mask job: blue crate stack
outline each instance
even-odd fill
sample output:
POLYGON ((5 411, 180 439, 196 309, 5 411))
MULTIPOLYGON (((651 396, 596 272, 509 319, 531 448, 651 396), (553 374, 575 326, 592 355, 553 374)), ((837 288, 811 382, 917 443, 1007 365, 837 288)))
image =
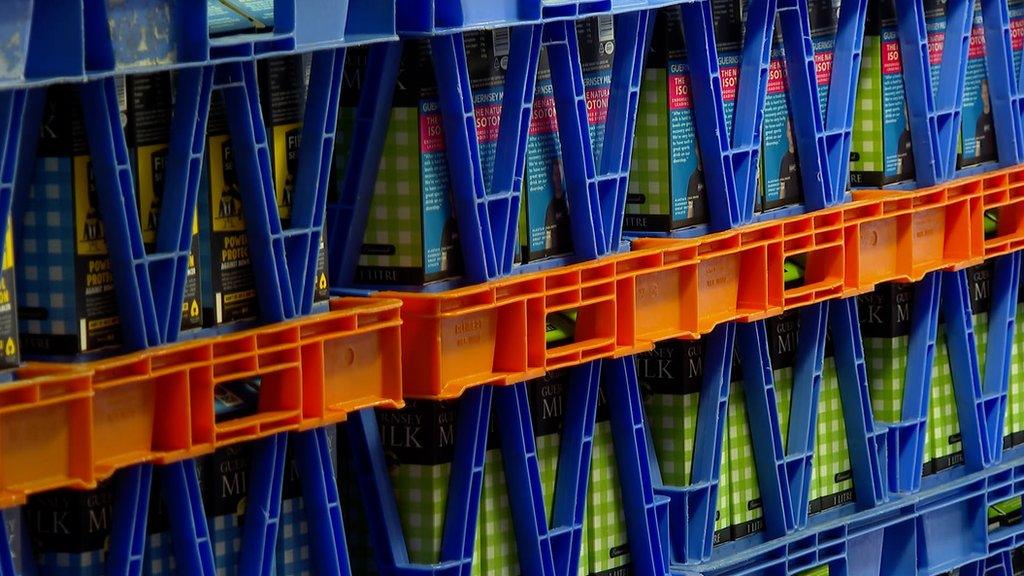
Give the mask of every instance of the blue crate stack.
MULTIPOLYGON (((0 239, 11 214, 18 238, 48 86, 77 83, 117 296, 123 354, 214 333, 181 336, 179 323, 207 143, 207 121, 214 92, 223 98, 238 172, 261 323, 278 323, 313 313, 318 247, 326 239, 332 292, 364 294, 378 288, 355 282, 404 47, 420 40, 430 45, 463 267, 461 278, 409 289, 440 290, 603 257, 630 249, 623 227, 644 67, 657 11, 678 11, 687 52, 696 128, 708 199, 708 224, 660 234, 675 237, 702 235, 831 207, 850 200, 850 160, 869 0, 840 0, 827 98, 822 100, 806 0, 746 0, 735 110, 726 113, 712 0, 266 0, 259 3, 270 30, 247 29, 223 0, 9 0, 0 19, 0 239), (517 261, 519 225, 531 117, 542 47, 550 70, 574 251, 570 254, 523 265, 517 261), (173 69, 175 94, 167 177, 154 250, 147 250, 138 218, 132 162, 118 107, 117 76, 173 69), (288 54, 311 55, 292 210, 282 225, 266 121, 259 96, 257 60, 288 54), (756 212, 767 88, 775 38, 781 39, 803 194, 800 205, 756 212), (481 152, 464 40, 466 33, 509 26, 510 46, 493 161, 481 152), (575 22, 595 15, 611 15, 616 43, 603 141, 593 143, 575 22), (341 93, 359 90, 343 180, 332 183, 341 93), (345 84, 346 51, 366 43, 367 63, 361 86, 345 84)), ((528 383, 470 388, 459 398, 440 546, 433 564, 411 560, 376 410, 351 415, 336 437, 326 428, 281 434, 253 442, 243 523, 228 535, 238 541, 230 574, 359 574, 343 516, 358 507, 366 525, 374 574, 473 576, 487 450, 500 450, 521 573, 560 576, 580 573, 599 397, 607 403, 631 562, 627 575, 802 575, 825 566, 831 576, 901 574, 1015 574, 1024 569, 1013 560, 1024 543, 1024 523, 994 521, 990 510, 1024 494, 1024 450, 1004 447, 1018 309, 1022 255, 1014 253, 993 259, 985 352, 980 355, 967 270, 932 272, 914 286, 900 421, 880 422, 875 416, 856 296, 800 308, 792 392, 785 403, 775 385, 768 321, 725 323, 701 338, 702 370, 688 485, 670 484, 655 449, 633 356, 576 365, 568 376, 554 494, 542 480, 528 383), (731 386, 740 386, 745 403, 765 529, 755 534, 716 545, 716 515, 725 499, 723 469, 731 386), (853 502, 809 515, 826 348, 834 356, 853 485, 853 502), (935 474, 923 475, 940 315, 947 347, 964 462, 935 474), (301 482, 303 513, 283 509, 289 450, 301 482), (359 499, 342 506, 346 482, 359 499), (336 450, 349 453, 348 467, 336 464, 336 450), (303 521, 307 543, 294 537, 303 521), (734 356, 744 370, 734 379, 734 356)), ((1024 162, 1024 67, 1016 70, 1007 0, 946 0, 943 42, 930 42, 923 0, 894 0, 916 180, 901 187, 922 188, 1024 162), (982 15, 997 161, 962 169, 957 165, 968 55, 976 7, 982 15), (942 49, 937 67, 930 51, 942 49)), ((152 491, 158 485, 173 545, 174 574, 219 574, 218 526, 211 523, 196 461, 126 468, 115 473, 109 543, 97 573, 128 576, 154 572, 149 545, 152 491)), ((37 558, 18 508, 0 514, 0 576, 70 574, 37 558)))

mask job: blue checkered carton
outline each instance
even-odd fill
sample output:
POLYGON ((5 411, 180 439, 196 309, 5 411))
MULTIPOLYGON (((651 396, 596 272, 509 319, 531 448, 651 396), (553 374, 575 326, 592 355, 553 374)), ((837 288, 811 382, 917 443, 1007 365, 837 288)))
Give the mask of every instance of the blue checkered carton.
POLYGON ((3 522, 6 533, 8 549, 11 553, 11 558, 14 570, 13 576, 36 576, 35 561, 32 556, 31 541, 27 533, 27 524, 26 524, 22 507, 15 507, 0 511, 0 518, 3 522))
POLYGON ((120 344, 120 329, 114 285, 87 144, 77 86, 60 85, 48 88, 33 183, 24 202, 24 211, 16 216, 20 233, 16 247, 19 315, 22 345, 26 353, 41 355, 70 355, 120 344))
POLYGON ((30 498, 25 508, 25 518, 27 522, 40 573, 50 576, 104 576, 106 572, 106 556, 109 549, 114 496, 113 483, 107 480, 91 491, 60 490, 37 495, 30 498))
MULTIPOLYGON (((304 503, 301 476, 304 472, 299 468, 293 445, 289 445, 283 489, 281 521, 276 548, 276 572, 278 576, 310 576, 316 573, 312 561, 312 553, 310 535, 311 526, 306 515, 304 503)), ((337 453, 338 447, 337 429, 333 426, 326 429, 329 452, 332 458, 332 467, 323 471, 332 475, 324 482, 336 482, 335 471, 338 461, 337 453)))

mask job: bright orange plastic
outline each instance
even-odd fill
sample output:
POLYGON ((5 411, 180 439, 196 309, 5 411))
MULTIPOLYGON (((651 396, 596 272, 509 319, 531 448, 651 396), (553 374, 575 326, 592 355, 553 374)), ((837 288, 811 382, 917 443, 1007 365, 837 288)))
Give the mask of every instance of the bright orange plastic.
POLYGON ((404 385, 407 397, 453 398, 469 387, 484 384, 510 384, 538 376, 550 369, 649 350, 655 342, 670 338, 697 338, 726 321, 751 321, 824 300, 859 295, 886 281, 915 281, 932 271, 958 269, 1024 246, 1024 167, 956 180, 944 185, 916 191, 865 191, 855 193, 852 201, 832 208, 691 239, 636 239, 631 253, 441 293, 385 293, 381 295, 402 300, 404 385), (568 345, 547 350, 544 338, 544 320, 552 311, 578 309, 577 340, 568 345), (803 285, 786 289, 782 278, 785 260, 795 259, 804 265, 803 285), (999 234, 984 238, 984 211, 999 210, 999 234))
POLYGON ((64 487, 90 487, 119 468, 143 462, 167 462, 212 452, 216 447, 290 430, 300 430, 343 421, 349 412, 370 406, 397 407, 402 405, 399 301, 374 298, 332 299, 331 311, 297 320, 226 335, 160 347, 145 352, 77 365, 31 365, 19 371, 16 383, 0 386, 0 507, 18 503, 29 493, 64 487), (261 380, 259 407, 256 414, 224 423, 214 420, 214 390, 219 384, 257 375, 261 380))

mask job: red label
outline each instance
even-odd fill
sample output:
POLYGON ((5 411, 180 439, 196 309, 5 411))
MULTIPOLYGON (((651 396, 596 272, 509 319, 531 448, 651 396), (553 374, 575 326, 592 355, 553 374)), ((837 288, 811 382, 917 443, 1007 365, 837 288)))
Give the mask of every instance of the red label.
POLYGON ((767 90, 769 94, 777 94, 786 91, 786 76, 784 70, 783 62, 779 60, 774 60, 770 62, 768 77, 767 90))
POLYGON ((689 109, 692 105, 691 88, 690 81, 688 75, 671 75, 669 78, 669 110, 689 109))
POLYGON ((1010 30, 1012 49, 1015 50, 1019 50, 1024 49, 1024 19, 1016 19, 1010 21, 1010 30))
POLYGON ((944 36, 944 32, 933 32, 928 34, 929 63, 932 65, 936 65, 941 63, 943 52, 944 36))
POLYGON ((893 41, 883 43, 882 48, 883 59, 882 66, 882 70, 884 74, 898 74, 902 72, 900 48, 898 42, 893 41))
POLYGON ((420 140, 421 152, 425 153, 436 152, 441 152, 445 150, 444 137, 441 121, 441 115, 436 112, 432 113, 421 113, 420 118, 420 140))
POLYGON ((608 87, 591 88, 586 91, 586 101, 588 116, 588 120, 591 125, 600 125, 606 122, 608 111, 608 103, 610 91, 608 87))
POLYGON ((501 104, 487 104, 474 107, 474 113, 478 142, 483 143, 495 142, 498 138, 501 112, 501 104))
POLYGON ((557 128, 557 118, 553 96, 543 96, 535 100, 531 117, 530 130, 530 135, 554 133, 557 128))
POLYGON ((972 30, 969 46, 969 58, 980 58, 985 56, 985 40, 983 27, 979 26, 975 26, 972 30))
POLYGON ((815 64, 815 70, 817 82, 819 86, 826 86, 830 83, 833 65, 834 53, 830 51, 826 52, 816 53, 814 58, 815 64))
POLYGON ((727 102, 735 101, 738 89, 738 84, 739 68, 734 66, 720 69, 720 76, 723 95, 723 100, 727 102))

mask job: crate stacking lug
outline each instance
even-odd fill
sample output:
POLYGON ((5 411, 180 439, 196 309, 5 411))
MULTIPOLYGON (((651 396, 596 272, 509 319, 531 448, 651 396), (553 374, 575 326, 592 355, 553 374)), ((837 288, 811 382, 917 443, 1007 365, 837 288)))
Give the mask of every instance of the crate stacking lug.
MULTIPOLYGON (((314 53, 290 228, 282 227, 271 176, 266 133, 257 92, 254 61, 182 69, 178 72, 168 173, 154 254, 146 254, 135 206, 135 193, 125 136, 118 114, 116 87, 112 78, 88 82, 81 91, 87 133, 120 308, 124 347, 131 351, 176 341, 195 211, 206 140, 206 120, 215 83, 224 95, 240 174, 254 270, 257 277, 275 278, 257 291, 264 322, 279 322, 311 312, 317 249, 320 242, 345 49, 331 49, 314 53)), ((327 451, 325 428, 292 435, 306 499, 307 519, 318 526, 311 542, 317 566, 327 573, 349 573, 333 464, 327 451)), ((270 574, 273 567, 288 435, 278 435, 257 442, 243 538, 242 570, 248 574, 270 574)), ((192 574, 215 574, 213 548, 200 494, 195 461, 187 460, 158 468, 174 540, 192 544, 175 549, 177 562, 192 574)), ((111 546, 107 569, 110 574, 139 574, 143 571, 150 490, 154 471, 149 463, 117 472, 111 546)), ((34 102, 22 93, 0 99, 6 110, 34 102)), ((2 194, 14 187, 5 183, 2 194)), ((4 144, 15 137, 5 135, 4 144)))

